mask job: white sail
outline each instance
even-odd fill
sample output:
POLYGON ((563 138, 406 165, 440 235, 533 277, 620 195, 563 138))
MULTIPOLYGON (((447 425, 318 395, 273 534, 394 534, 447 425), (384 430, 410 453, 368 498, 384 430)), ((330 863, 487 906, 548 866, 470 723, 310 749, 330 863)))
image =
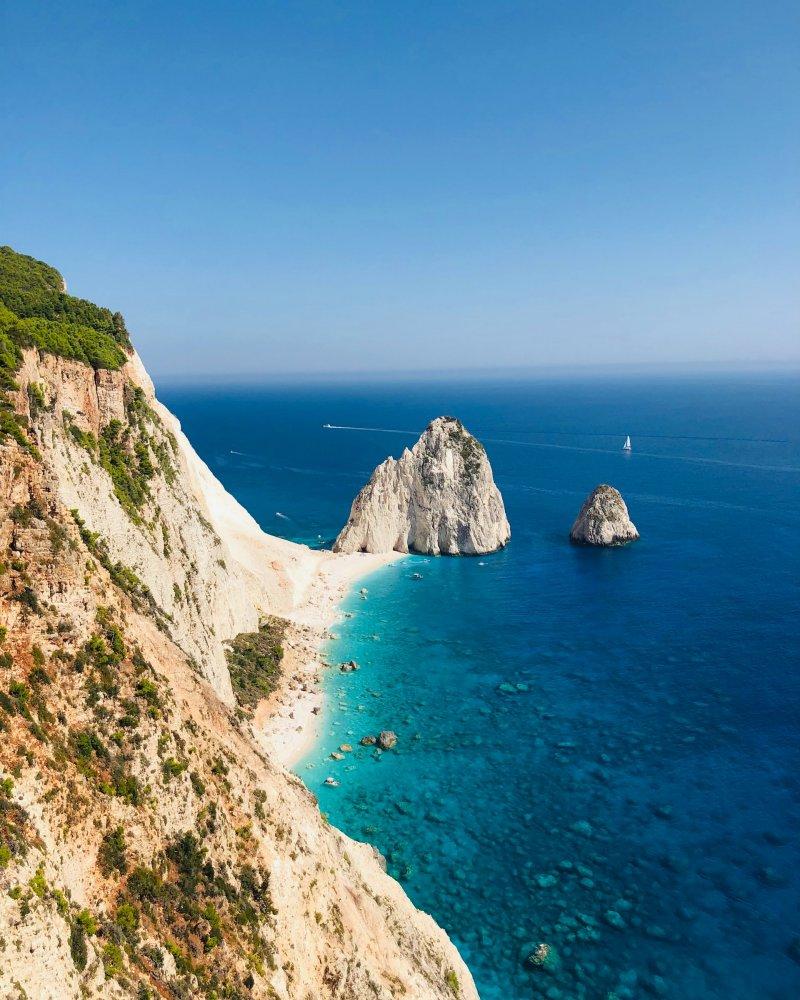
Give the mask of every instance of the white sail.
POLYGON ((628 451, 632 451, 632 446, 630 436, 626 436, 626 439, 622 450, 628 451))

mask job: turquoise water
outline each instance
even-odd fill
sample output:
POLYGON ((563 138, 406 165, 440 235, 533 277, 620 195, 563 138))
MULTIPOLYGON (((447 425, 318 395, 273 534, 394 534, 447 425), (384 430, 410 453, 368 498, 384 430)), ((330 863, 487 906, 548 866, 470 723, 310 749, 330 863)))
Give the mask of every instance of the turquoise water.
POLYGON ((352 497, 376 463, 411 442, 432 416, 454 412, 486 443, 512 524, 512 544, 501 554, 471 559, 410 557, 369 577, 367 600, 351 594, 328 654, 332 662, 355 658, 362 668, 352 675, 329 671, 323 741, 297 769, 334 823, 353 836, 376 844, 414 901, 446 927, 470 966, 484 1000, 552 997, 788 998, 800 995, 800 936, 798 570, 800 566, 800 380, 736 377, 499 384, 162 390, 204 458, 267 530, 314 544, 328 543, 346 518, 352 497), (566 534, 585 494, 602 480, 621 488, 643 540, 623 550, 591 551, 570 547, 566 534), (540 940, 553 946, 561 962, 552 972, 527 970, 523 959, 540 940), (356 746, 361 736, 385 728, 398 732, 398 747, 384 754, 356 746), (322 431, 325 422, 402 431, 322 431), (340 762, 328 756, 343 741, 357 747, 340 762), (633 456, 619 451, 626 433, 633 437, 633 456))

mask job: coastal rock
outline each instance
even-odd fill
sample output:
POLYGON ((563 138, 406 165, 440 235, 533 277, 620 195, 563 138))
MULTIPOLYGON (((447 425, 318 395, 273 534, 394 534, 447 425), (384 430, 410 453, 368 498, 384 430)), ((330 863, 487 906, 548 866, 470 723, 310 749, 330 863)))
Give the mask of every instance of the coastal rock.
POLYGON ((595 488, 583 504, 570 532, 570 539, 574 544, 597 546, 619 546, 640 538, 639 533, 630 519, 627 507, 619 491, 607 484, 601 484, 595 488))
POLYGON ((397 743, 397 735, 392 731, 381 731, 378 736, 376 741, 379 748, 383 750, 388 750, 394 748, 397 743))
POLYGON ((561 964, 558 954, 553 946, 543 942, 539 942, 535 947, 531 953, 527 956, 526 963, 530 968, 538 969, 555 974, 560 970, 561 964))
POLYGON ((501 495, 494 482, 491 468, 484 447, 454 417, 439 417, 431 423, 411 450, 406 449, 399 459, 389 458, 375 469, 369 481, 354 500, 348 521, 334 543, 334 552, 417 552, 431 554, 482 554, 502 548, 510 539, 510 529, 501 495))
POLYGON ((362 737, 360 741, 360 745, 365 746, 373 746, 377 743, 376 737, 371 735, 367 735, 362 737))

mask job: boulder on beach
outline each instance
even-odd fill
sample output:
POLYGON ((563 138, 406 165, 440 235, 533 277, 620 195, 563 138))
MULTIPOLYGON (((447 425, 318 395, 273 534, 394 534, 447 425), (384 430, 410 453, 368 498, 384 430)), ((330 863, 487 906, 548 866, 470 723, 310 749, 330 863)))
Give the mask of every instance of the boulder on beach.
POLYGON ((619 491, 607 484, 601 484, 594 489, 584 502, 570 532, 570 540, 575 544, 582 545, 611 547, 624 545, 639 538, 639 532, 631 521, 627 507, 619 491))

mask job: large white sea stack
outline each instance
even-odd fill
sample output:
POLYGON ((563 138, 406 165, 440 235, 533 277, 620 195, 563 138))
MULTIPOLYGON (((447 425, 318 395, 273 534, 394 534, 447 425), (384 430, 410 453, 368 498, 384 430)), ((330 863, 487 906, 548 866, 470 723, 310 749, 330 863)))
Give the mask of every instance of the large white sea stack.
POLYGON ((638 531, 632 522, 626 505, 619 491, 607 484, 601 484, 594 489, 584 502, 570 532, 570 540, 577 544, 597 546, 621 546, 640 537, 638 531))
POLYGON ((501 495, 495 483, 484 447, 454 417, 439 417, 430 424, 412 449, 405 449, 400 459, 389 458, 376 468, 370 479, 354 500, 348 521, 333 545, 336 552, 417 552, 431 554, 480 554, 497 550, 508 542, 511 533, 501 495))

